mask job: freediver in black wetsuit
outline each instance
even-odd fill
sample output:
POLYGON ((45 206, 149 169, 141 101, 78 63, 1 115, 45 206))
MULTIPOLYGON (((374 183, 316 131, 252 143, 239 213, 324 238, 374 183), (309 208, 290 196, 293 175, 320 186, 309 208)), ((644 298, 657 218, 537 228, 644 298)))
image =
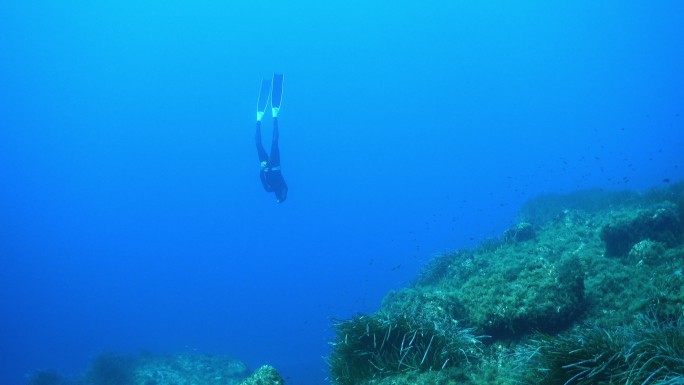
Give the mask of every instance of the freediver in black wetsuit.
POLYGON ((273 135, 271 147, 271 153, 269 158, 262 144, 261 129, 261 121, 258 120, 256 126, 256 142, 258 154, 261 166, 260 177, 264 189, 268 192, 275 192, 277 203, 282 203, 287 197, 288 187, 282 175, 280 163, 280 154, 278 144, 279 135, 278 126, 278 118, 274 116, 273 121, 273 135))
POLYGON ((257 108, 256 137, 256 144, 261 168, 260 173, 260 179, 264 188, 268 192, 273 192, 278 203, 284 202, 287 197, 288 188, 281 171, 280 154, 278 143, 279 137, 278 115, 282 98, 282 92, 283 74, 274 74, 273 79, 273 88, 268 80, 263 80, 257 108), (262 144, 261 126, 261 121, 268 103, 269 93, 272 100, 273 131, 270 157, 267 153, 262 144))

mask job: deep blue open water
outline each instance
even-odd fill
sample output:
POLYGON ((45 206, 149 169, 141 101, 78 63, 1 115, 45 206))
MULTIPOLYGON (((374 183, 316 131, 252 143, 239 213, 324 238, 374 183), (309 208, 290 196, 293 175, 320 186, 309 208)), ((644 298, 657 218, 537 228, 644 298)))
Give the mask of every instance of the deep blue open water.
MULTIPOLYGON (((85 370, 90 360, 102 351, 229 354, 255 368, 266 363, 276 366, 292 384, 324 385, 332 319, 376 310, 387 291, 407 285, 429 258, 443 251, 473 246, 513 225, 519 205, 538 194, 592 188, 645 190, 684 179, 684 3, 677 1, 349 1, 26 1, 0 3, 0 384, 21 385, 30 371, 48 367, 73 376, 85 370), (282 170, 289 187, 288 200, 280 204, 261 187, 254 138, 255 107, 260 81, 275 72, 285 73, 283 105, 279 115, 282 170)), ((270 114, 263 121, 267 147, 272 125, 270 114)))

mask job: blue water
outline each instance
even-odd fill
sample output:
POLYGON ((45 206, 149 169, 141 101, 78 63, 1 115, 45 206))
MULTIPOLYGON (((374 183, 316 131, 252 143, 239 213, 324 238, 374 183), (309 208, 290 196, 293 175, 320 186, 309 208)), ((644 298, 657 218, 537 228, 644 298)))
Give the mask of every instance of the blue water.
MULTIPOLYGON (((333 336, 330 320, 376 310, 386 292, 407 285, 429 258, 443 251, 472 246, 510 227, 521 204, 537 194, 591 188, 644 190, 684 179, 684 3, 679 1, 643 2, 605 1, 432 1, 428 2, 318 1, 2 1, 0 12, 0 384, 22 384, 26 372, 51 367, 65 374, 80 374, 100 352, 191 352, 233 355, 254 368, 266 363, 276 366, 292 384, 325 384, 327 343, 333 336), (261 79, 276 71, 285 73, 284 102, 280 113, 282 168, 290 190, 283 205, 261 188, 254 138, 255 106, 261 79)), ((264 119, 264 136, 267 146, 272 121, 264 119)))

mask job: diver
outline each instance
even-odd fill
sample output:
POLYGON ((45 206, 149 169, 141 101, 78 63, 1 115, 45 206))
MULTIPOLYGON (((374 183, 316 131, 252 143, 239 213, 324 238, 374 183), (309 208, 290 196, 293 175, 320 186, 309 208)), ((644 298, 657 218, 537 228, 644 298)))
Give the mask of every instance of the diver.
POLYGON ((274 74, 272 85, 270 80, 263 80, 262 83, 257 107, 256 138, 256 143, 260 165, 260 179, 264 188, 268 192, 273 192, 278 203, 284 202, 287 197, 288 188, 281 171, 280 154, 278 143, 279 135, 278 115, 282 99, 282 94, 283 74, 274 74), (270 157, 263 147, 261 132, 261 122, 269 101, 269 95, 271 100, 273 123, 273 130, 270 157))

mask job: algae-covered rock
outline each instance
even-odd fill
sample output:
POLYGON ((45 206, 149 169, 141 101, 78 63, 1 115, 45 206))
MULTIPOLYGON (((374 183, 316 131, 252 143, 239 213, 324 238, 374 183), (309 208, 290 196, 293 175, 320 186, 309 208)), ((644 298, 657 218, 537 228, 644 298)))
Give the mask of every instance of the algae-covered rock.
POLYGON ((537 240, 529 224, 514 226, 515 231, 509 229, 503 236, 509 240, 504 242, 492 241, 473 251, 460 251, 451 256, 440 256, 424 272, 429 278, 419 278, 414 286, 390 293, 383 301, 382 311, 410 317, 418 322, 441 325, 456 319, 487 334, 496 336, 521 334, 533 329, 550 331, 559 329, 575 320, 584 306, 584 272, 578 254, 581 235, 575 234, 575 221, 585 221, 581 216, 567 214, 561 222, 553 224, 555 231, 542 233, 537 240), (561 238, 570 246, 561 248, 556 243, 561 238), (518 231, 528 234, 520 238, 512 234, 518 231))
POLYGON ((606 256, 619 257, 627 255, 634 245, 645 240, 661 242, 669 246, 674 246, 682 242, 682 224, 678 214, 677 206, 669 202, 664 202, 656 206, 645 209, 637 209, 627 208, 613 214, 615 218, 601 229, 601 239, 605 242, 606 256))
POLYGON ((639 264, 644 263, 649 264, 653 264, 658 262, 666 249, 666 245, 660 242, 656 242, 648 239, 645 239, 633 245, 628 254, 628 259, 639 264))
POLYGON ((492 269, 486 274, 479 275, 470 280, 462 287, 459 298, 465 310, 464 318, 473 325, 483 329, 489 334, 495 335, 523 333, 533 329, 551 331, 564 327, 580 313, 583 303, 584 293, 583 272, 577 258, 573 257, 555 262, 540 256, 534 260, 527 261, 526 265, 514 271, 498 269, 492 269))
POLYGON ((531 223, 527 222, 521 222, 516 224, 503 233, 503 237, 505 241, 510 242, 522 242, 530 240, 535 237, 535 232, 533 227, 531 223))
POLYGON ((264 365, 258 369, 250 376, 238 385, 283 385, 285 381, 276 369, 268 365, 264 365))

